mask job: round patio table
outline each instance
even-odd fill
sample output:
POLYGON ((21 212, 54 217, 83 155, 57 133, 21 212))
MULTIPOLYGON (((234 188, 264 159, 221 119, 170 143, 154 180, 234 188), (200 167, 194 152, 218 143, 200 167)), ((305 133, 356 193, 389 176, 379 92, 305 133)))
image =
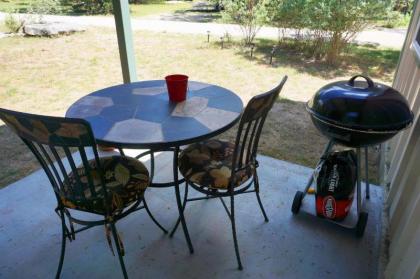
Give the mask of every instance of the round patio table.
POLYGON ((96 91, 76 101, 66 112, 66 117, 87 119, 91 126, 97 143, 106 146, 117 147, 123 155, 123 148, 144 149, 150 150, 141 154, 137 158, 149 154, 151 155, 151 178, 153 182, 154 168, 154 152, 165 151, 173 151, 173 181, 166 183, 151 183, 152 187, 165 187, 174 186, 181 224, 191 253, 193 253, 193 249, 184 217, 179 186, 185 179, 178 179, 178 155, 181 146, 213 137, 229 129, 239 120, 243 107, 241 99, 231 91, 222 87, 201 82, 189 81, 186 102, 174 103, 169 101, 165 80, 151 80, 119 85, 96 91))

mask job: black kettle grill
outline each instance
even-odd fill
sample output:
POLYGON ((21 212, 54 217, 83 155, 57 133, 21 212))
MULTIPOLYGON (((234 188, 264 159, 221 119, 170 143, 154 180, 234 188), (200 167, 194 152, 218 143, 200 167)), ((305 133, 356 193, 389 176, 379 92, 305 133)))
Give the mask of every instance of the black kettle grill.
MULTIPOLYGON (((390 139, 400 131, 408 127, 413 122, 413 115, 405 98, 396 90, 386 85, 373 82, 369 77, 362 75, 355 75, 350 80, 331 83, 318 90, 311 100, 307 103, 306 108, 309 113, 314 124, 321 133, 330 139, 317 165, 317 170, 335 144, 339 144, 355 148, 357 152, 357 192, 356 200, 357 204, 356 211, 341 222, 333 222, 356 231, 356 236, 361 237, 364 232, 369 214, 362 211, 361 185, 361 150, 363 146, 365 158, 366 199, 369 199, 368 157, 367 146, 378 144, 390 139), (359 77, 366 81, 355 81, 359 77)), ((297 191, 293 201, 292 212, 297 215, 302 205, 306 212, 313 212, 310 207, 304 206, 302 202, 314 180, 316 170, 310 178, 304 191, 297 191)))
POLYGON ((341 144, 351 147, 359 147, 378 144, 387 140, 394 136, 401 130, 410 125, 413 120, 413 115, 409 108, 407 101, 398 91, 386 85, 378 83, 374 83, 370 78, 362 75, 357 75, 352 77, 349 81, 340 81, 329 84, 321 88, 307 104, 306 108, 309 113, 314 124, 325 136, 341 144), (354 81, 359 77, 365 78, 366 82, 358 81, 354 81))

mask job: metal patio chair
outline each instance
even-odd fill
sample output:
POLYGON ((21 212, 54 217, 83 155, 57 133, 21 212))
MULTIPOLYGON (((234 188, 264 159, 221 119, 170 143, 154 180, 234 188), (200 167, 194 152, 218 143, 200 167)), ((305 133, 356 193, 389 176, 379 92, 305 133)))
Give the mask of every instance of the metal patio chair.
POLYGON ((124 248, 114 223, 135 211, 145 208, 155 223, 166 233, 165 229, 153 218, 144 199, 144 193, 149 184, 149 174, 147 168, 140 162, 133 158, 119 155, 99 158, 94 137, 89 123, 84 120, 36 115, 0 109, 0 117, 23 141, 36 157, 44 170, 52 186, 57 202, 55 211, 61 220, 62 228, 62 241, 61 252, 56 277, 59 278, 62 270, 67 238, 70 242, 75 239, 75 234, 96 226, 104 225, 106 229, 106 236, 113 254, 111 234, 117 251, 124 278, 128 278, 123 259, 124 248), (86 212, 101 216, 95 221, 76 218, 71 215, 73 210, 86 212), (93 159, 88 159, 88 150, 93 153, 93 159), (78 224, 81 228, 75 229, 74 224, 78 224), (81 164, 77 166, 79 160, 81 164))
MULTIPOLYGON (((269 222, 259 195, 259 182, 257 173, 258 163, 256 159, 259 139, 266 118, 287 79, 286 75, 278 86, 266 93, 254 97, 250 100, 243 113, 239 125, 235 143, 213 139, 190 145, 182 151, 179 157, 179 167, 180 171, 186 180, 185 194, 183 204, 184 210, 187 202, 212 198, 219 198, 221 201, 231 221, 235 250, 239 269, 242 270, 242 265, 238 245, 235 222, 234 199, 235 195, 252 192, 256 193, 257 200, 263 215, 266 222, 269 222), (207 196, 188 199, 188 185, 207 196), (222 197, 230 197, 230 210, 229 210, 222 197), (254 184, 254 189, 249 188, 254 184)), ((171 233, 173 235, 179 223, 179 219, 171 233)))

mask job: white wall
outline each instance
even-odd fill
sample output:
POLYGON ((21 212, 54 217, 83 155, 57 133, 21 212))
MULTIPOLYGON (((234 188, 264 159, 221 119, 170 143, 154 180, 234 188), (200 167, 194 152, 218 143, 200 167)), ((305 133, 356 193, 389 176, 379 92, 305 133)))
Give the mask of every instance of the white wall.
POLYGON ((420 61, 416 60, 415 54, 411 47, 420 20, 420 2, 418 1, 414 12, 394 82, 393 87, 400 91, 407 99, 414 114, 414 122, 411 128, 406 130, 388 144, 387 162, 388 170, 385 181, 389 188, 386 204, 389 226, 388 230, 389 244, 389 260, 385 268, 385 278, 420 278, 420 123, 419 119, 420 111, 420 61))

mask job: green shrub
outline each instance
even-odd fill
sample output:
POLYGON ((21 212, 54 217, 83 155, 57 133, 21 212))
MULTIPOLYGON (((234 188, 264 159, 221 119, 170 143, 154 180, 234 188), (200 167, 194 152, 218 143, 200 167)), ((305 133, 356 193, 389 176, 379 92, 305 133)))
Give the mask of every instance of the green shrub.
POLYGON ((21 29, 23 26, 25 22, 23 18, 22 19, 19 15, 15 15, 11 13, 10 13, 6 15, 4 20, 4 24, 8 31, 12 33, 18 33, 21 29))
POLYGON ((326 42, 326 61, 330 64, 335 64, 339 59, 340 54, 351 40, 370 23, 384 16, 387 12, 391 1, 381 0, 383 1, 373 0, 349 0, 345 1, 333 0, 326 0, 322 1, 316 0, 308 0, 309 17, 310 29, 315 30, 320 30, 324 31, 324 36, 328 36, 326 42))
POLYGON ((224 19, 235 23, 239 25, 243 34, 243 37, 245 45, 248 45, 252 43, 257 33, 266 19, 267 13, 266 15, 265 0, 225 0, 224 3, 224 9, 223 15, 224 19))
POLYGON ((74 1, 70 1, 74 12, 93 15, 94 14, 107 14, 112 13, 112 0, 72 0, 74 1))
POLYGON ((394 4, 393 10, 405 15, 410 14, 413 10, 415 0, 394 0, 395 3, 394 4))
POLYGON ((383 18, 393 6, 393 0, 348 0, 344 1, 340 0, 268 0, 266 5, 269 23, 273 23, 281 30, 287 28, 293 28, 295 31, 297 40, 307 39, 307 44, 295 44, 300 47, 304 46, 313 56, 320 59, 325 58, 326 62, 330 64, 336 64, 339 60, 340 53, 344 50, 347 44, 354 38, 356 34, 364 29, 367 25, 373 21, 383 18))
POLYGON ((165 2, 165 0, 129 0, 129 3, 132 4, 160 4, 165 2))
POLYGON ((295 38, 300 39, 302 35, 302 31, 308 24, 308 14, 304 11, 307 7, 306 0, 270 0, 266 2, 267 18, 268 22, 272 24, 269 25, 274 25, 280 29, 279 34, 283 34, 280 39, 283 39, 285 29, 290 28, 295 32, 295 38))
POLYGON ((58 0, 36 0, 32 2, 31 3, 27 11, 31 14, 45 15, 50 14, 57 14, 61 13, 62 9, 61 2, 58 0))
POLYGON ((383 21, 382 20, 378 21, 378 25, 381 27, 389 28, 408 27, 410 20, 411 16, 409 13, 405 14, 402 13, 398 11, 390 11, 383 21))

